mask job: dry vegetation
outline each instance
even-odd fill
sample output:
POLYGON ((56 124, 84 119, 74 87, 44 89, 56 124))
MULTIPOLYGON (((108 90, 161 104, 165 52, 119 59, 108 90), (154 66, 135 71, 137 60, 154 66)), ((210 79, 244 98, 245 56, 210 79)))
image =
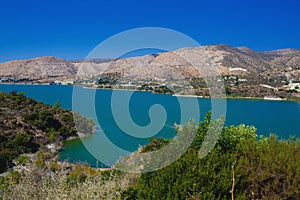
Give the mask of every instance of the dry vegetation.
POLYGON ((61 168, 55 172, 47 170, 39 171, 35 169, 21 172, 14 172, 8 175, 2 182, 3 191, 0 195, 0 199, 11 199, 13 200, 18 199, 30 199, 34 200, 47 199, 58 199, 62 200, 73 199, 80 199, 84 200, 95 199, 120 199, 122 193, 126 190, 128 186, 135 178, 133 174, 124 174, 113 170, 101 171, 84 166, 76 166, 71 172, 63 168, 61 168))

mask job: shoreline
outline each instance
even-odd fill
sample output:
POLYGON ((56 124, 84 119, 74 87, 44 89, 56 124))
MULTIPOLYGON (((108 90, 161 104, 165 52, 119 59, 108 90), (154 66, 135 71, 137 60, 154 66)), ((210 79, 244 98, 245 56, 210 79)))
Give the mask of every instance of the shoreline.
MULTIPOLYGON (((210 97, 201 96, 184 94, 166 94, 154 93, 150 91, 142 90, 137 90, 123 89, 115 88, 117 89, 109 88, 99 88, 89 87, 78 85, 69 85, 72 86, 77 87, 81 87, 85 89, 111 90, 123 91, 142 92, 149 92, 156 95, 171 95, 175 97, 195 98, 208 99, 212 99, 212 98, 210 97)), ((298 99, 291 99, 276 97, 248 97, 236 96, 238 97, 230 96, 226 96, 225 98, 221 97, 216 97, 214 98, 213 99, 229 99, 251 100, 255 100, 274 101, 282 101, 291 102, 289 101, 296 102, 300 102, 300 98, 298 99)))
POLYGON ((65 139, 63 142, 70 141, 74 140, 87 138, 92 136, 96 133, 90 134, 85 134, 80 132, 76 133, 79 135, 75 136, 71 136, 65 139))
MULTIPOLYGON (((102 90, 115 90, 120 91, 139 92, 149 92, 156 95, 158 94, 161 95, 171 95, 175 97, 195 98, 210 99, 211 99, 211 97, 207 97, 194 95, 190 95, 186 94, 187 95, 181 94, 164 94, 154 93, 150 91, 142 90, 135 90, 118 88, 114 89, 115 88, 101 88, 91 87, 80 85, 59 85, 41 84, 37 84, 17 83, 12 83, 14 84, 8 83, 0 83, 0 85, 22 85, 31 86, 29 85, 37 86, 41 85, 42 86, 61 86, 80 87, 85 89, 102 90)), ((237 97, 231 96, 230 96, 223 97, 216 97, 212 99, 232 99, 251 100, 256 100, 273 101, 277 101, 296 102, 300 102, 300 98, 283 98, 283 99, 279 97, 251 97, 235 96, 237 97)))

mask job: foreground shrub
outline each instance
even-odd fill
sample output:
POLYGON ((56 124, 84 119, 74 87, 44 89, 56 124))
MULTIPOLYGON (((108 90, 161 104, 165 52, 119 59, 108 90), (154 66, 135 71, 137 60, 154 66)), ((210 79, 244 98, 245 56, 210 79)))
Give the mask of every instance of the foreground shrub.
POLYGON ((75 178, 70 182, 66 175, 66 171, 62 170, 57 173, 46 172, 42 175, 34 171, 27 171, 18 175, 18 177, 12 180, 9 175, 6 179, 6 184, 2 192, 3 199, 9 199, 13 200, 18 199, 30 199, 34 200, 49 199, 58 199, 62 200, 77 199, 87 200, 94 199, 120 199, 122 193, 127 188, 130 181, 130 175, 117 173, 113 171, 109 171, 91 176, 86 176, 84 180, 75 178))
MULTIPOLYGON (((142 174, 135 184, 129 187, 122 195, 122 199, 230 199, 300 199, 300 140, 293 140, 281 141, 274 136, 257 138, 256 131, 254 127, 242 125, 226 127, 224 128, 214 149, 210 151, 208 155, 200 159, 199 156, 199 151, 207 132, 210 120, 210 114, 208 114, 204 121, 200 123, 196 137, 188 151, 172 164, 160 170, 142 174)), ((149 150, 155 150, 168 142, 157 140, 153 140, 148 147, 143 148, 149 150)), ((218 124, 218 119, 216 122, 210 125, 218 124)))

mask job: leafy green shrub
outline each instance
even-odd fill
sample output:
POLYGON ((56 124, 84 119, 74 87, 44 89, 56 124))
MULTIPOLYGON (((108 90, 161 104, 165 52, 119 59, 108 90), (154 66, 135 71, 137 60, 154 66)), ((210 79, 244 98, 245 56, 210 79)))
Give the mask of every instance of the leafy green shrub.
POLYGON ((9 166, 12 161, 18 154, 18 152, 14 150, 6 149, 1 149, 0 152, 0 172, 2 172, 8 169, 9 166))
MULTIPOLYGON (((122 194, 122 199, 229 199, 233 198, 240 199, 300 199, 300 193, 299 187, 300 183, 300 141, 295 140, 281 141, 277 140, 275 136, 257 138, 255 127, 243 125, 224 127, 215 148, 209 151, 208 155, 200 159, 199 152, 201 145, 205 145, 203 141, 208 141, 216 136, 212 133, 208 136, 206 131, 215 130, 214 126, 223 121, 217 120, 211 122, 211 115, 209 112, 204 121, 201 122, 198 128, 197 135, 189 149, 177 160, 170 165, 162 169, 155 171, 141 174, 140 178, 122 194)), ((144 149, 149 150, 155 150, 161 147, 162 143, 158 140, 152 139, 149 145, 145 145, 144 149)), ((190 127, 185 125, 182 129, 190 127)))
MULTIPOLYGON (((0 92, 0 151, 2 152, 1 156, 0 173, 7 169, 13 159, 18 157, 20 154, 29 152, 34 153, 42 146, 51 142, 59 142, 71 136, 76 136, 76 128, 73 119, 73 113, 69 110, 63 110, 60 106, 60 102, 57 102, 54 107, 38 102, 33 99, 25 97, 23 93, 18 93, 14 91, 8 94, 0 92)), ((80 120, 79 124, 82 123, 83 130, 88 134, 94 132, 94 125, 93 120, 83 117, 78 114, 76 114, 80 120)))
POLYGON ((22 165, 28 163, 30 160, 31 159, 27 156, 23 155, 19 157, 16 162, 17 165, 22 165))

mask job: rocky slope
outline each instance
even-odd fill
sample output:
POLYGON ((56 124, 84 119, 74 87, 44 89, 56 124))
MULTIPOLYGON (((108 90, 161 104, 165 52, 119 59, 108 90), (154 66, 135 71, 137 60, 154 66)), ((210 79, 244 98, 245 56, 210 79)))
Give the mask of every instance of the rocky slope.
POLYGON ((62 141, 70 137, 77 137, 77 131, 87 134, 93 133, 94 129, 94 125, 93 121, 74 113, 69 110, 63 110, 58 103, 53 107, 50 106, 26 97, 21 93, 12 92, 8 94, 0 92, 0 173, 4 171, 10 164, 12 160, 22 153, 33 153, 51 143, 57 149, 59 149, 62 141), (75 126, 75 121, 78 126, 75 126))
POLYGON ((299 80, 300 68, 300 50, 294 49, 286 49, 264 52, 257 52, 246 47, 235 48, 224 44, 219 45, 214 45, 199 47, 188 47, 170 52, 166 52, 155 55, 149 55, 119 59, 112 61, 108 59, 94 59, 83 61, 68 61, 59 58, 46 56, 27 60, 13 61, 0 64, 0 77, 4 79, 8 77, 13 77, 14 79, 27 78, 31 81, 35 81, 39 80, 42 82, 70 79, 74 80, 78 78, 96 77, 102 74, 117 73, 123 78, 134 79, 187 79, 206 76, 215 69, 224 76, 231 75, 238 75, 253 82, 266 83, 271 79, 276 87, 281 82, 287 82, 291 80, 299 80))
MULTIPOLYGON (((103 63, 97 66, 94 65, 93 73, 102 72, 106 67, 106 72, 120 71, 135 77, 136 76, 146 77, 151 75, 178 78, 172 76, 173 72, 177 74, 179 73, 183 76, 187 78, 199 76, 199 70, 201 72, 204 68, 208 69, 212 66, 217 67, 222 74, 244 74, 242 73, 257 75, 277 74, 288 75, 293 76, 297 74, 300 68, 300 51, 295 49, 287 49, 265 52, 257 52, 251 49, 244 47, 236 48, 226 45, 213 45, 209 46, 190 48, 185 48, 170 52, 161 53, 156 56, 150 55, 131 58, 121 59, 114 61, 103 63), (196 64, 203 68, 196 70, 194 65, 188 61, 197 59, 196 64)), ((86 68, 84 65, 80 68, 86 68)))
POLYGON ((74 76, 77 72, 77 70, 75 66, 70 62, 60 58, 58 58, 51 56, 43 56, 45 57, 40 57, 32 59, 24 60, 18 60, 9 62, 1 63, 0 66, 0 75, 3 76, 11 76, 21 78, 30 78, 34 79, 39 78, 43 78, 51 76, 55 77, 68 76, 74 76))

